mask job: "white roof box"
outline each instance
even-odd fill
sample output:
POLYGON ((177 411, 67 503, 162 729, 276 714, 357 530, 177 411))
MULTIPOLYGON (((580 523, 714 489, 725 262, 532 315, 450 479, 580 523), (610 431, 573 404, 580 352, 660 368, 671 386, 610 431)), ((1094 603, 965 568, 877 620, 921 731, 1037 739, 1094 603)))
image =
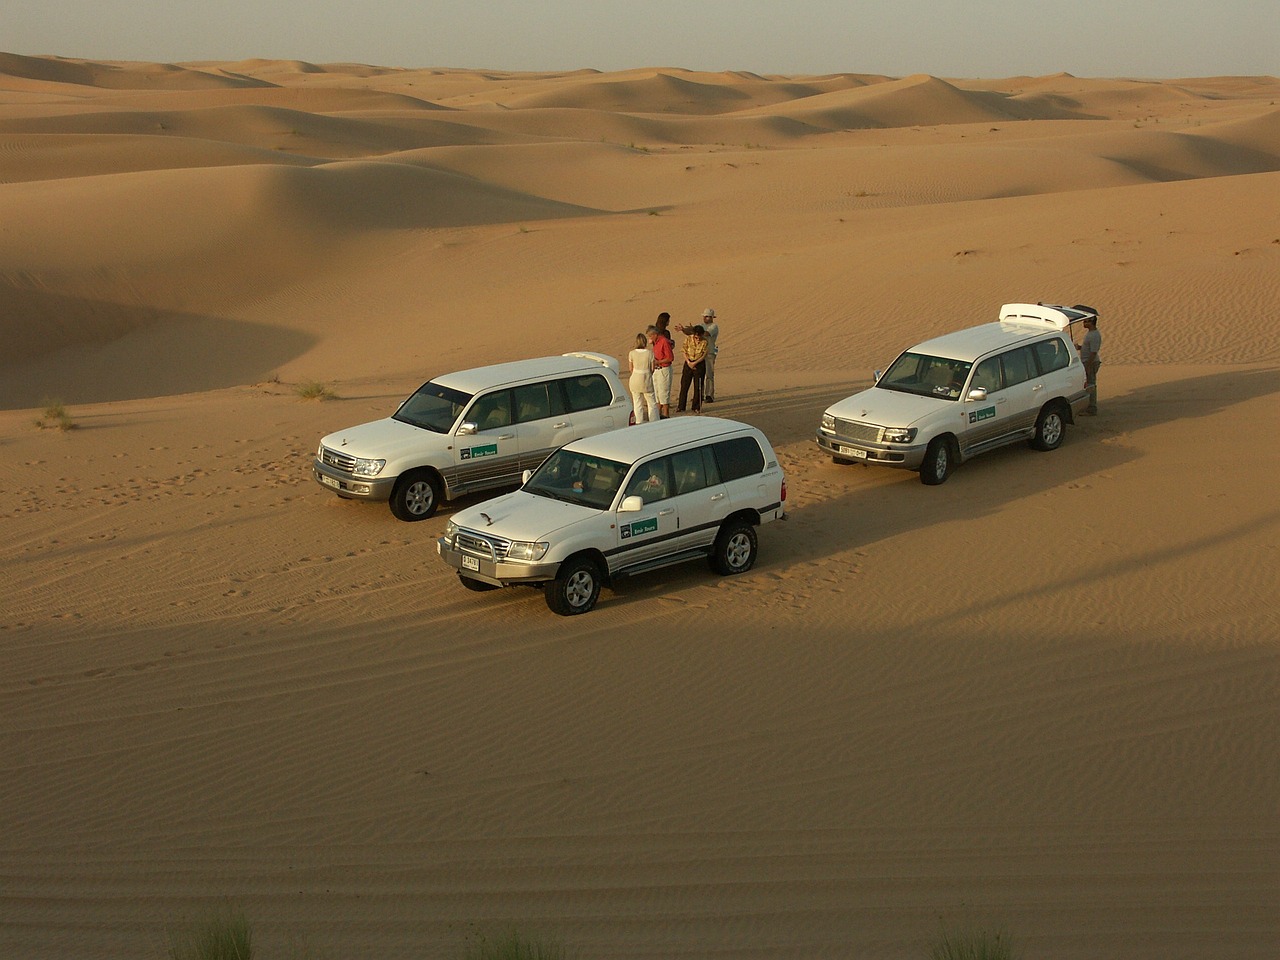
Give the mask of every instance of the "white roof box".
POLYGON ((1000 323, 1014 323, 1038 327, 1050 327, 1055 329, 1064 330, 1072 323, 1097 316, 1097 311, 1092 308, 1081 305, 1070 307, 1049 304, 1010 303, 1002 306, 1000 313, 1000 323))
POLYGON ((620 371, 620 366, 619 362, 616 358, 599 353, 590 351, 575 351, 561 355, 565 357, 571 357, 591 361, 610 368, 616 373, 620 371))

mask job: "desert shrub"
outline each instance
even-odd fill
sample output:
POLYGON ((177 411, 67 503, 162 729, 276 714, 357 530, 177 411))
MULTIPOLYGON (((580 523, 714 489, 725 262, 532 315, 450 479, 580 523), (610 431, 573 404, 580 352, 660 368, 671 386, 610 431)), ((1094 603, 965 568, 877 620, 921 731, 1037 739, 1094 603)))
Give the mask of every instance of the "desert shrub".
POLYGON ((241 911, 228 907, 170 932, 170 960, 252 960, 252 927, 241 911))
POLYGON ((295 386, 295 392, 301 399, 326 401, 338 399, 337 395, 324 384, 316 381, 304 381, 295 386))
POLYGON ((523 936, 514 930, 496 937, 479 936, 476 941, 469 945, 465 955, 465 960, 565 960, 566 955, 562 946, 557 942, 523 936))
POLYGON ((35 427, 42 429, 56 429, 64 431, 73 429, 77 426, 71 416, 60 401, 50 400, 45 402, 45 408, 41 417, 36 418, 35 427))
POLYGON ((983 929, 953 931, 944 928, 941 933, 931 952, 932 960, 1013 960, 1014 956, 1012 946, 1006 933, 1000 930, 993 932, 983 929))

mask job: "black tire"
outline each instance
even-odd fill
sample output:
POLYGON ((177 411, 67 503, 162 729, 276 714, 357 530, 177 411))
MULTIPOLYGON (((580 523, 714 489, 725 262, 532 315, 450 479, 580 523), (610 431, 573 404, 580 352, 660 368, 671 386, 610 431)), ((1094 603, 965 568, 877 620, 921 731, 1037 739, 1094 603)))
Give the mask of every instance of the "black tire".
POLYGON ((954 456, 952 447, 948 439, 944 437, 936 437, 928 445, 920 470, 921 481, 926 485, 939 485, 945 482, 952 470, 954 456))
POLYGON ((718 535, 709 559, 713 570, 722 575, 735 575, 748 571, 754 566, 758 551, 758 542, 754 525, 744 520, 736 520, 725 524, 718 535))
POLYGON ((459 573, 458 575, 461 585, 468 590, 476 592, 486 592, 501 588, 496 585, 491 584, 468 577, 459 573))
POLYGON ((562 616, 578 615, 590 611, 596 604, 602 584, 602 576, 599 566, 587 556, 571 557, 561 564, 556 579, 544 584, 544 594, 548 607, 555 613, 562 616))
POLYGON ((398 519, 408 522, 420 521, 431 517, 437 510, 441 497, 441 485, 434 473, 428 470, 417 470, 403 475, 395 485, 389 503, 391 511, 398 519))
POLYGON ((1065 439, 1066 431, 1066 421, 1061 406, 1056 403, 1043 408, 1036 422, 1034 437, 1031 441, 1032 448, 1043 451, 1050 451, 1058 448, 1065 439))
POLYGON ((840 456, 832 453, 831 457, 833 464, 840 465, 852 465, 855 461, 840 456))

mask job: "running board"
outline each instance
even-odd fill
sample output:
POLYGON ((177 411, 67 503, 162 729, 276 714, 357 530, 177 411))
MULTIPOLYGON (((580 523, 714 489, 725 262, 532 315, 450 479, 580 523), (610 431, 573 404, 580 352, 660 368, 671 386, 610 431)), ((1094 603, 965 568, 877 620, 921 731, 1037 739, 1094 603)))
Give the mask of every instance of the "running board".
POLYGON ((682 552, 678 554, 666 556, 623 568, 613 572, 611 577, 624 577, 663 568, 696 559, 709 557, 709 552, 708 548, 694 548, 682 552))

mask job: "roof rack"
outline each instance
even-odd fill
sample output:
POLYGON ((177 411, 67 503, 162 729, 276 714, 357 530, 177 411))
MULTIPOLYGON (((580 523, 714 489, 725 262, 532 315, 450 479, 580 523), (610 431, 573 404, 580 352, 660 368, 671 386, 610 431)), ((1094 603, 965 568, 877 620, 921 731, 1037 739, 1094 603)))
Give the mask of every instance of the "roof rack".
POLYGON ((1070 324, 1097 317, 1098 313, 1096 309, 1080 304, 1071 307, 1042 303, 1010 303, 1002 305, 999 318, 1001 323, 1014 323, 1037 327, 1049 327, 1054 329, 1065 330, 1070 324))

